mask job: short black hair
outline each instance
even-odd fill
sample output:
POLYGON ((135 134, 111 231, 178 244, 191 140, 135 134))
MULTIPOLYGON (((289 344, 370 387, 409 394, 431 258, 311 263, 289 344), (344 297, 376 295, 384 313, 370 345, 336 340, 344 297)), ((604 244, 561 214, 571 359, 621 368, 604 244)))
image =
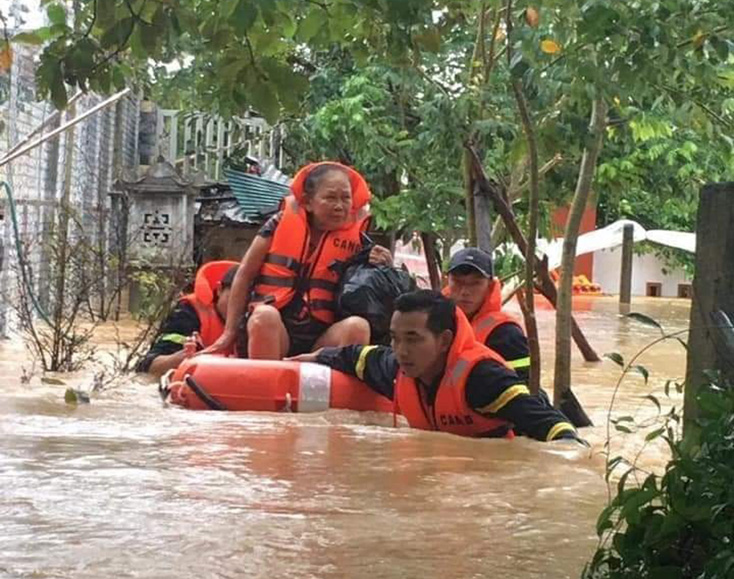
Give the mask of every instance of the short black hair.
POLYGON ((451 330, 455 335, 456 331, 456 306, 454 302, 437 291, 429 290, 419 290, 407 293, 398 297, 395 302, 395 310, 402 313, 423 312, 428 313, 427 327, 434 335, 438 335, 447 330, 451 330))
POLYGON ((231 267, 221 279, 221 288, 222 290, 226 289, 231 288, 232 285, 239 266, 237 265, 231 267))
POLYGON ((343 166, 335 163, 326 163, 316 167, 309 172, 304 182, 303 189, 306 195, 312 196, 311 195, 315 194, 316 190, 321 179, 327 174, 333 171, 337 171, 348 175, 347 169, 343 166))

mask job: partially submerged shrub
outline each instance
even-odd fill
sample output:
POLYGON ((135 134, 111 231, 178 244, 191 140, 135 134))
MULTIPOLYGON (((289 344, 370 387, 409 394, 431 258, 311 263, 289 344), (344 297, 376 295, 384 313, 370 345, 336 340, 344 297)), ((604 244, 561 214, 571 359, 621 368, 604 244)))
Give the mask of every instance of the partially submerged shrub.
MULTIPOLYGON (((674 409, 665 416, 664 425, 647 434, 646 443, 660 437, 667 442, 672 456, 662 475, 647 473, 641 483, 637 478, 640 471, 633 462, 617 483, 616 494, 601 514, 596 525, 601 544, 583 573, 585 579, 635 579, 648 578, 671 579, 706 579, 734 577, 734 387, 719 375, 709 374, 710 383, 702 388, 699 397, 700 418, 695 428, 687 428, 684 438, 679 432, 680 415, 674 409)), ((608 461, 607 474, 608 479, 615 468, 626 462, 620 456, 608 461)), ((615 427, 623 432, 630 432, 623 420, 617 419, 615 427)))

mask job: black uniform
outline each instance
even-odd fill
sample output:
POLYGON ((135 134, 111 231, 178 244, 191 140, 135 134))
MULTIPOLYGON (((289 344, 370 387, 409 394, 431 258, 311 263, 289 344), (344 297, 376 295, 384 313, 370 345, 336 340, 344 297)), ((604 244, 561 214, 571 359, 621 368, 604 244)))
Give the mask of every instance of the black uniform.
POLYGON ((182 350, 187 337, 200 330, 201 324, 197 314, 193 306, 186 302, 180 302, 175 308, 163 324, 159 333, 145 357, 138 364, 136 370, 140 372, 147 372, 155 358, 162 355, 169 355, 182 350))
MULTIPOLYGON (((515 372, 492 360, 483 360, 476 364, 467 378, 466 390, 466 401, 473 410, 486 416, 501 418, 513 424, 516 430, 538 440, 551 440, 563 438, 578 438, 574 428, 563 415, 539 397, 532 396, 524 382, 515 372)), ((324 348, 317 358, 317 362, 359 378, 374 390, 390 399, 394 397, 394 386, 399 370, 399 365, 391 348, 384 346, 349 346, 342 348, 324 348)), ((440 376, 433 384, 427 385, 419 382, 419 386, 424 389, 429 406, 433 404, 441 380, 440 376)), ((494 433, 502 437, 507 431, 494 433)))
POLYGON ((522 380, 527 381, 529 376, 530 360, 529 348, 527 338, 521 328, 516 323, 504 323, 494 329, 485 340, 485 345, 502 356, 511 368, 512 367, 522 380))

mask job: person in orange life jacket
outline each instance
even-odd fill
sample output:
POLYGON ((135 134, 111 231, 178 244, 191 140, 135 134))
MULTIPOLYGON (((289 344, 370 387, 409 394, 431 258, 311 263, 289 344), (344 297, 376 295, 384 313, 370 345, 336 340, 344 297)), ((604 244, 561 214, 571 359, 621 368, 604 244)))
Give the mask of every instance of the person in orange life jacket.
MULTIPOLYGON (((370 191, 363 177, 353 169, 334 162, 307 165, 297 173, 291 186, 292 194, 284 200, 281 211, 262 228, 243 258, 232 288, 232 296, 224 333, 219 340, 204 352, 215 353, 225 351, 237 342, 238 355, 255 359, 277 359, 310 351, 319 347, 369 343, 370 335, 368 321, 355 316, 339 321, 335 319, 339 276, 333 265, 346 261, 361 249, 363 232, 368 226, 365 207, 370 198, 370 191)), ((375 246, 370 254, 370 262, 392 264, 392 256, 386 248, 375 246)))
POLYGON ((198 270, 195 282, 194 292, 183 297, 162 325, 159 333, 150 350, 137 366, 137 371, 159 376, 176 367, 185 359, 194 355, 198 349, 212 345, 222 334, 230 300, 231 288, 238 266, 237 262, 225 261, 218 261, 205 264, 198 270))
POLYGON ((522 327, 516 319, 502 311, 501 290, 501 282, 493 277, 493 264, 491 255, 478 248, 465 248, 453 255, 449 263, 448 274, 448 284, 443 293, 455 301, 470 321, 477 340, 499 353, 524 381, 528 379, 530 358, 528 342, 522 327))
POLYGON ((402 413, 412 428, 442 431, 470 437, 512 437, 513 428, 518 427, 527 435, 539 440, 578 439, 575 429, 562 414, 530 393, 526 385, 498 354, 477 341, 465 315, 452 301, 440 293, 429 290, 420 290, 402 295, 396 300, 391 325, 392 347, 355 345, 339 348, 325 348, 315 353, 293 357, 297 361, 313 361, 358 377, 374 390, 394 401, 396 412, 402 413))

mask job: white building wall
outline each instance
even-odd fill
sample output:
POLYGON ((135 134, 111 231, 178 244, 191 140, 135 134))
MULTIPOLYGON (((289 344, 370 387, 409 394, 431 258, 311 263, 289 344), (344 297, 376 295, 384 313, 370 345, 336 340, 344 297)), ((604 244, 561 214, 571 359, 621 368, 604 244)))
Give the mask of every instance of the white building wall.
MULTIPOLYGON (((633 260, 632 289, 632 296, 647 296, 647 283, 661 283, 661 297, 678 297, 678 284, 690 284, 692 280, 686 276, 683 269, 669 270, 660 258, 651 253, 640 255, 634 253, 633 260)), ((594 253, 593 281, 601 285, 603 293, 614 294, 619 293, 622 248, 620 247, 608 250, 601 250, 594 253)))

